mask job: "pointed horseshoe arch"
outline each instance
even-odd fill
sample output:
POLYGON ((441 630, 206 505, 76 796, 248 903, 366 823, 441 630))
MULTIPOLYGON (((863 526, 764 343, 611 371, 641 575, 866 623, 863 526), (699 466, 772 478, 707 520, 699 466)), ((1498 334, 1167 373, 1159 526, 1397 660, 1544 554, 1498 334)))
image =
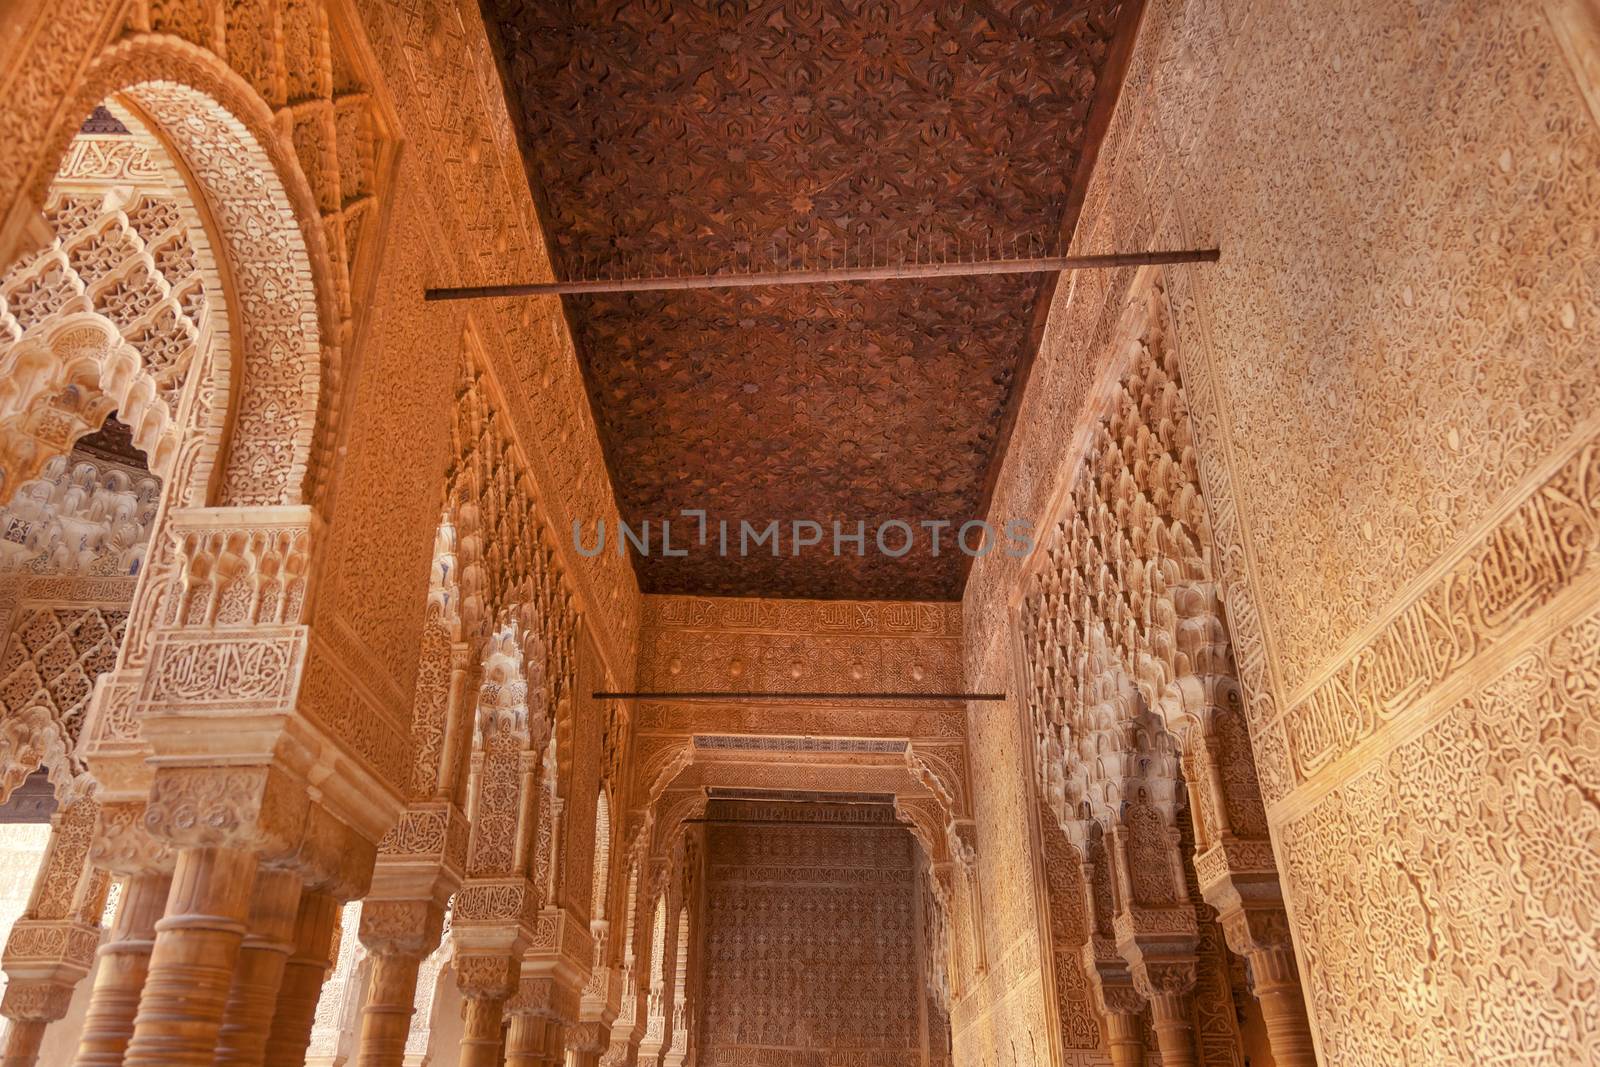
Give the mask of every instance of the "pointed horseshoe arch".
POLYGON ((186 442, 181 464, 192 464, 190 483, 201 498, 185 500, 188 505, 265 506, 308 503, 314 496, 315 450, 329 417, 320 409, 324 381, 337 368, 337 298, 319 224, 311 192, 293 154, 277 133, 271 109, 240 76, 207 51, 175 37, 142 34, 116 43, 95 59, 71 107, 64 110, 31 177, 27 197, 42 204, 53 175, 77 128, 76 120, 107 98, 126 109, 162 143, 188 189, 197 218, 190 220, 212 307, 220 308, 212 384, 218 400, 197 444, 186 442))

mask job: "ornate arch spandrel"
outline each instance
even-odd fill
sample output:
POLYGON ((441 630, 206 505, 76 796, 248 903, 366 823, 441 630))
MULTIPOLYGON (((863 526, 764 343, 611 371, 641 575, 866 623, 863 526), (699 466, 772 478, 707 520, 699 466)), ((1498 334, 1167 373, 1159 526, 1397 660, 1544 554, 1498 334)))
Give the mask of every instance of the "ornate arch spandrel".
MULTIPOLYGON (((205 431, 213 456, 200 483, 208 486, 207 502, 237 506, 299 504, 311 499, 310 474, 321 384, 338 364, 337 291, 313 196, 290 148, 284 145, 269 107, 243 78, 213 54, 177 37, 150 34, 128 37, 108 47, 89 67, 66 114, 80 116, 108 97, 124 107, 164 145, 189 189, 201 222, 196 254, 212 258, 219 283, 208 285, 206 297, 227 310, 218 325, 232 336, 219 354, 214 373, 228 398, 205 431)), ((47 160, 61 159, 77 128, 65 120, 55 126, 43 152, 47 160)), ((55 167, 37 167, 26 195, 41 203, 55 167)))

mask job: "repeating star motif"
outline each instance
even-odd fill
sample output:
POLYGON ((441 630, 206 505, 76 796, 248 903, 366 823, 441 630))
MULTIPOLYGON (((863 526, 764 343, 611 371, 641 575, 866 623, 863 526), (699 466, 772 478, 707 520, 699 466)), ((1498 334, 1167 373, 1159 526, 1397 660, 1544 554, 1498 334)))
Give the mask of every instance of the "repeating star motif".
MULTIPOLYGON (((487 4, 509 99, 558 270, 570 278, 615 268, 641 273, 800 267, 976 253, 1058 233, 1118 5, 1112 0, 1057 5, 1009 0, 1000 3, 617 0, 533 5, 487 4)), ((947 539, 936 559, 927 533, 898 561, 873 550, 872 533, 883 519, 968 521, 982 516, 984 487, 1044 279, 1035 275, 569 298, 568 309, 621 510, 630 521, 671 519, 688 507, 731 522, 814 519, 828 531, 820 548, 719 557, 713 543, 672 559, 655 550, 637 566, 645 591, 755 595, 956 599, 966 561, 947 539), (833 555, 832 520, 867 523, 867 553, 833 555)))

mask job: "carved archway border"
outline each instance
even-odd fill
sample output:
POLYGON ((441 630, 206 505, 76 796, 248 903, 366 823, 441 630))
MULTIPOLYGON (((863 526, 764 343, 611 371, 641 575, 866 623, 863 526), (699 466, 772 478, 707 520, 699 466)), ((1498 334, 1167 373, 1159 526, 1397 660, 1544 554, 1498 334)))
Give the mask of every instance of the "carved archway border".
POLYGON ((163 142, 172 161, 183 170, 194 207, 204 215, 191 228, 209 299, 225 311, 214 325, 219 337, 213 378, 230 402, 214 411, 194 484, 209 486, 209 501, 222 505, 259 506, 302 503, 313 496, 309 481, 322 381, 337 360, 336 295, 312 194, 293 154, 277 133, 270 108, 238 74, 207 50, 175 37, 149 34, 127 38, 107 48, 90 66, 73 100, 52 129, 24 196, 40 204, 77 128, 75 119, 113 95, 163 142))

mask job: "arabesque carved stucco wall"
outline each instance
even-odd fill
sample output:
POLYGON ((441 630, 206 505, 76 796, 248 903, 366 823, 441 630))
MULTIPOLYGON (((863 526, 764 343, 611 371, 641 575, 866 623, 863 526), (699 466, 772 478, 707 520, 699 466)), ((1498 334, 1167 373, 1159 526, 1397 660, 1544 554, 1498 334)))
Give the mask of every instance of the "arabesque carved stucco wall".
MULTIPOLYGON (((1586 1062, 1595 1056, 1595 849, 1600 821, 1591 786, 1600 770, 1595 548, 1600 547, 1599 306, 1593 269, 1600 204, 1595 68, 1600 16, 1584 2, 1395 4, 1151 1, 1076 241, 1081 252, 1218 244, 1220 265, 1162 271, 1173 335, 1187 387, 1249 723, 1321 1055, 1327 1063, 1586 1062)), ((1024 877, 1037 845, 1000 831, 1027 821, 1030 773, 1015 718, 974 711, 969 720, 990 958, 1024 960, 954 1015, 958 1057, 970 1063, 1012 1063, 1004 1035, 1043 1013, 1044 983, 1028 952, 1042 920, 1024 877)), ((1081 273, 1058 296, 996 499, 995 515, 1047 520, 1073 474, 1077 438, 1119 337, 1132 277, 1081 273)), ((977 563, 965 600, 969 685, 1017 691, 1012 613, 1028 563, 995 556, 977 563)))

